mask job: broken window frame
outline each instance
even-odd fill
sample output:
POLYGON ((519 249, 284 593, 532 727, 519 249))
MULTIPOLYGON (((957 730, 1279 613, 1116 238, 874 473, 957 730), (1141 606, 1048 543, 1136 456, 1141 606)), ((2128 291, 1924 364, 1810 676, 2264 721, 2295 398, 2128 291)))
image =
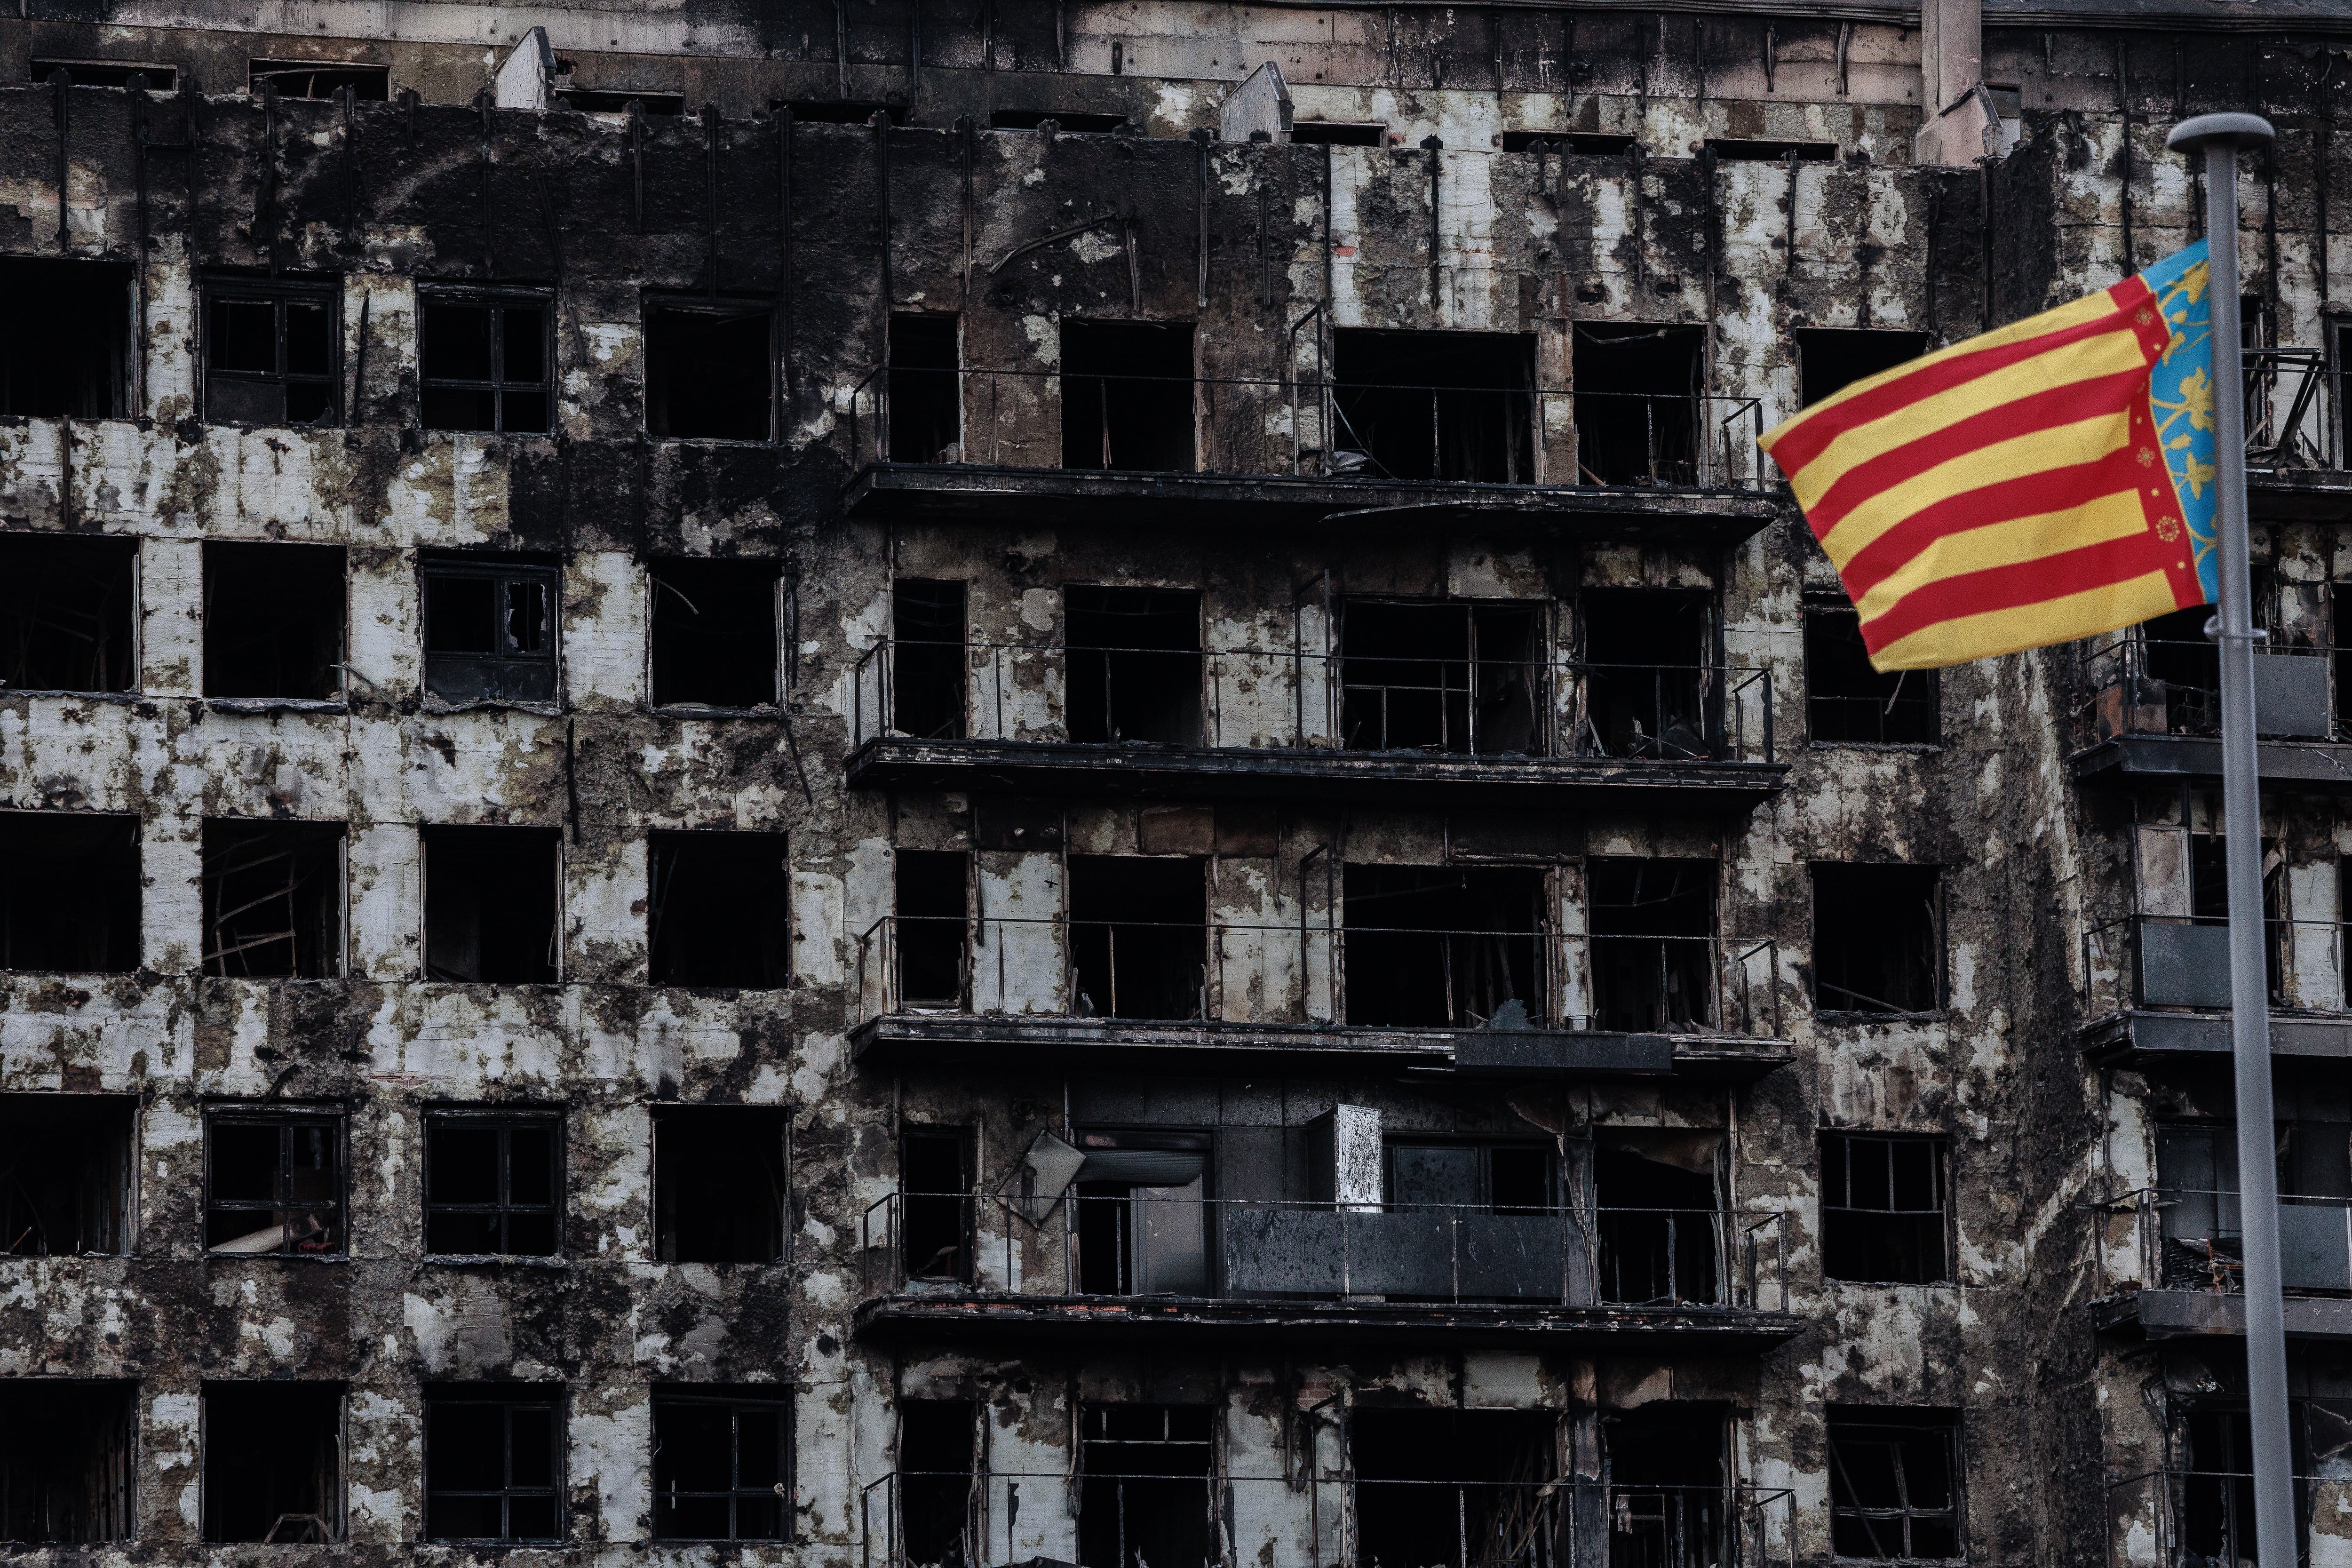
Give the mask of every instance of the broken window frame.
POLYGON ((1334 656, 1327 659, 1327 710, 1340 716, 1339 748, 1352 752, 1427 752, 1432 748, 1389 746, 1391 692, 1435 692, 1441 755, 1477 758, 1520 754, 1544 757, 1554 750, 1557 722, 1556 670, 1551 652, 1558 634, 1555 601, 1526 598, 1471 597, 1419 598, 1382 595, 1358 595, 1339 599, 1338 623, 1331 634, 1334 656), (1457 610, 1463 620, 1462 657, 1349 652, 1350 609, 1457 610), (1488 745, 1481 703, 1493 707, 1493 692, 1507 689, 1514 678, 1525 680, 1530 739, 1524 753, 1512 753, 1488 745), (1520 658, 1484 655, 1478 637, 1482 624, 1499 628, 1505 617, 1524 616, 1528 626, 1520 658), (1380 743, 1358 744, 1348 724, 1352 695, 1377 693, 1381 721, 1380 743), (1386 667, 1435 667, 1436 685, 1360 679, 1349 668, 1378 675, 1386 667), (1462 712, 1462 735, 1450 734, 1457 700, 1462 712), (1465 679, 1458 684, 1450 678, 1458 671, 1465 679))
POLYGON ((344 425, 342 279, 254 278, 222 272, 203 277, 200 286, 198 358, 205 423, 244 428, 271 428, 281 425, 299 429, 333 428, 344 425), (215 369, 213 365, 212 316, 218 302, 267 303, 272 310, 275 339, 274 370, 268 372, 215 369), (211 389, 215 379, 231 384, 278 387, 283 392, 293 385, 324 386, 326 400, 321 416, 312 420, 247 421, 226 417, 215 411, 211 389), (325 310, 327 368, 322 374, 288 371, 288 308, 292 305, 316 305, 325 310))
POLYGON ((634 103, 642 116, 674 118, 685 114, 686 100, 682 90, 571 86, 554 87, 551 95, 557 107, 592 115, 626 115, 634 103))
POLYGON ((1921 750, 1941 749, 1939 672, 1929 668, 1899 671, 1883 706, 1876 695, 1824 691, 1824 661, 1817 658, 1816 637, 1840 635, 1830 630, 1831 622, 1841 623, 1857 650, 1863 648, 1856 610, 1845 600, 1808 600, 1801 608, 1808 745, 1815 747, 1866 746, 1921 750), (1876 710, 1877 737, 1822 735, 1822 709, 1833 706, 1833 711, 1847 712, 1857 707, 1876 710), (1888 737, 1897 703, 1919 710, 1920 737, 1888 737))
POLYGON ((649 290, 643 296, 641 319, 644 342, 645 408, 646 433, 653 440, 721 443, 740 446, 773 445, 781 439, 779 426, 781 364, 776 326, 777 311, 772 297, 745 294, 706 295, 649 290), (674 432, 667 397, 656 398, 656 381, 668 373, 668 349, 656 345, 653 322, 657 315, 687 315, 730 321, 762 320, 769 342, 764 357, 768 383, 766 430, 758 436, 681 436, 674 432), (656 411, 657 400, 662 405, 657 430, 656 411))
POLYGON ((424 1539, 428 1541, 561 1542, 566 1539, 568 1524, 566 1502, 567 1388, 556 1382, 484 1382, 428 1384, 425 1392, 424 1539), (499 1487, 463 1488, 433 1485, 431 1447, 433 1416, 439 1411, 458 1406, 496 1407, 500 1413, 502 1466, 499 1487), (520 1409, 549 1412, 551 1484, 544 1486, 514 1484, 514 1414, 520 1409), (440 1532, 433 1527, 436 1500, 496 1498, 499 1502, 502 1530, 494 1536, 471 1536, 440 1532), (543 1497, 551 1500, 552 1531, 545 1535, 520 1535, 514 1533, 512 1503, 519 1498, 538 1499, 543 1497), (548 1390, 542 1397, 524 1391, 548 1390))
POLYGON ((1896 1408, 1851 1409, 1829 1412, 1827 1435, 1831 1473, 1829 1504, 1834 1555, 1839 1561, 1962 1561, 1968 1554, 1961 1426, 1958 1415, 1896 1408), (1894 1509, 1870 1507, 1856 1501, 1847 1456, 1841 1449, 1841 1441, 1871 1441, 1874 1432, 1890 1435, 1875 1441, 1892 1444, 1899 1440, 1892 1435, 1939 1436, 1944 1446, 1949 1496, 1948 1506, 1927 1508, 1914 1505, 1900 1447, 1895 1448, 1895 1478, 1900 1501, 1894 1509), (1891 1523, 1900 1529, 1898 1550, 1857 1558, 1834 1549, 1835 1531, 1841 1520, 1859 1522, 1876 1546, 1882 1527, 1891 1523), (1922 1557, 1910 1551, 1920 1521, 1938 1521, 1953 1534, 1954 1552, 1922 1557), (1842 1489, 1847 1500, 1838 1500, 1842 1489))
POLYGON ((39 1112, 36 1115, 0 1116, 0 1258, 129 1256, 137 1211, 137 1159, 139 1101, 135 1096, 38 1090, 0 1091, 0 1111, 39 1112), (54 1135, 62 1121, 67 1140, 75 1138, 88 1163, 74 1175, 76 1241, 84 1240, 92 1229, 104 1245, 58 1250, 41 1217, 42 1205, 13 1172, 29 1146, 37 1158, 41 1147, 23 1133, 6 1135, 10 1122, 40 1121, 54 1135), (18 1250, 37 1233, 41 1242, 36 1249, 18 1250), (103 1151, 96 1146, 100 1135, 108 1142, 103 1151))
POLYGON ((1333 461, 1352 460, 1344 471, 1411 484, 1533 484, 1539 474, 1540 412, 1549 394, 1538 384, 1536 337, 1533 333, 1454 328, 1336 327, 1332 330, 1331 367, 1328 392, 1333 461), (1424 381, 1382 379, 1398 374, 1428 376, 1424 381), (1425 454, 1417 443, 1424 433, 1431 443, 1425 454), (1508 370, 1483 369, 1507 361, 1508 370))
POLYGON ((1942 1285, 1955 1283, 1948 1140, 1940 1134, 1894 1133, 1830 1129, 1822 1133, 1821 1195, 1824 1278, 1872 1284, 1942 1285), (1934 1270, 1924 1278, 1914 1279, 1853 1276, 1832 1272, 1829 1237, 1832 1214, 1858 1216, 1848 1223, 1892 1225, 1909 1219, 1921 1235, 1933 1234, 1937 1247, 1934 1270), (1932 1208, 1919 1209, 1894 1207, 1899 1191, 1895 1167, 1899 1148, 1926 1149, 1935 1201, 1932 1208), (1856 1152, 1872 1151, 1884 1155, 1887 1206, 1854 1203, 1856 1152), (1840 1149, 1834 1163, 1843 1178, 1842 1192, 1833 1192, 1832 1145, 1840 1149), (1932 1226, 1921 1222, 1932 1216, 1932 1226))
POLYGON ((563 1256, 566 1154, 563 1117, 557 1110, 488 1109, 462 1107, 429 1108, 423 1116, 422 1173, 423 1211, 426 1258, 496 1257, 558 1258, 563 1256), (454 1126, 496 1131, 498 1137, 497 1173, 499 1198, 488 1204, 435 1199, 433 1135, 439 1129, 454 1126), (549 1141, 548 1203, 519 1203, 512 1199, 514 1161, 511 1134, 521 1128, 545 1131, 549 1141), (448 1253, 431 1247, 434 1215, 496 1215, 501 1246, 490 1254, 448 1253), (544 1252, 517 1252, 509 1247, 510 1217, 518 1215, 547 1217, 551 1243, 544 1252))
POLYGON ((764 1541, 789 1544, 797 1542, 792 1389, 787 1385, 775 1385, 772 1395, 762 1397, 752 1385, 721 1394, 699 1387, 656 1388, 653 1394, 651 1476, 654 1502, 652 1539, 658 1541, 764 1541), (663 1411, 690 1406, 719 1407, 727 1411, 730 1419, 730 1486, 724 1489, 662 1487, 663 1411), (662 1526, 665 1498, 674 1510, 677 1499, 726 1500, 730 1529, 725 1535, 681 1534, 662 1526), (775 1422, 778 1480, 746 1486, 742 1475, 741 1433, 747 1418, 775 1422), (776 1506, 778 1531, 772 1534, 746 1534, 740 1520, 746 1500, 776 1506))
POLYGON ((424 681, 425 691, 444 702, 548 705, 562 701, 562 580, 560 568, 552 563, 495 557, 439 555, 424 557, 419 565, 424 681), (517 651, 501 647, 483 653, 431 650, 436 584, 484 579, 493 584, 492 636, 502 646, 509 639, 516 587, 529 584, 544 595, 544 651, 517 651), (476 668, 486 671, 490 693, 480 697, 447 696, 436 689, 436 672, 476 668))
MULTIPOLYGON (((45 618, 65 637, 88 643, 101 680, 110 669, 120 668, 115 683, 92 686, 16 685, 0 677, 0 688, 12 695, 136 692, 141 687, 140 544, 137 540, 111 535, 60 534, 54 531, 10 529, 0 532, 0 574, 16 585, 24 583, 26 569, 5 561, 11 548, 47 557, 36 563, 43 584, 76 573, 100 582, 95 608, 69 603, 62 593, 27 594, 28 615, 17 632, 20 647, 45 618), (111 556, 102 577, 68 558, 84 554, 94 566, 111 556), (96 630, 89 633, 64 623, 64 617, 81 617, 96 630)), ((0 670, 25 668, 19 664, 0 665, 0 670)))
MULTIPOLYGON (((233 1105, 207 1109, 205 1120, 204 1213, 205 1235, 209 1235, 215 1214, 288 1215, 278 1225, 282 1235, 276 1245, 259 1252, 225 1253, 218 1249, 230 1243, 205 1242, 206 1257, 290 1258, 336 1260, 348 1256, 350 1239, 348 1224, 349 1174, 348 1117, 340 1110, 233 1105), (279 1134, 274 1197, 268 1199, 223 1199, 215 1194, 216 1134, 223 1127, 238 1126, 274 1126, 279 1134), (293 1192, 295 1168, 293 1140, 299 1131, 323 1128, 334 1164, 333 1194, 326 1198, 298 1199, 293 1192), (304 1250, 305 1237, 291 1235, 295 1213, 326 1211, 330 1217, 323 1228, 333 1237, 330 1248, 304 1250)), ((259 1235, 267 1226, 247 1235, 259 1235)))
POLYGON ((20 1377, 0 1380, 0 1548, 65 1546, 128 1542, 135 1540, 139 1428, 136 1382, 127 1379, 20 1377), (85 1527, 68 1533, 56 1530, 20 1534, 10 1527, 21 1510, 41 1510, 49 1495, 46 1486, 26 1500, 11 1485, 5 1447, 8 1432, 22 1433, 53 1460, 63 1457, 57 1452, 69 1439, 50 1423, 11 1423, 11 1406, 20 1401, 29 1405, 45 1395, 53 1402, 70 1394, 118 1402, 115 1409, 88 1420, 83 1433, 94 1433, 104 1447, 89 1468, 100 1473, 102 1489, 99 1507, 87 1515, 85 1527))
POLYGON ((797 591, 796 570, 774 557, 725 557, 666 555, 645 559, 646 598, 646 688, 648 705, 657 711, 704 714, 766 714, 782 705, 787 678, 789 600, 797 591), (663 658, 661 634, 663 595, 674 595, 699 619, 702 613, 679 583, 665 580, 665 571, 681 565, 738 568, 746 574, 762 571, 769 576, 771 632, 768 694, 750 704, 717 703, 660 693, 663 683, 658 666, 663 658))
POLYGON ((235 1544, 220 1533, 223 1528, 213 1505, 213 1489, 217 1480, 213 1461, 219 1421, 212 1403, 216 1390, 297 1389, 321 1400, 331 1394, 335 1408, 331 1439, 331 1476, 321 1477, 320 1511, 314 1516, 278 1515, 262 1541, 274 1543, 277 1530, 289 1518, 311 1518, 320 1527, 325 1541, 314 1544, 341 1543, 347 1534, 349 1453, 346 1420, 348 1384, 338 1381, 302 1379, 207 1379, 200 1390, 199 1455, 203 1482, 200 1488, 201 1539, 208 1544, 235 1544))
POLYGON ((494 416, 488 433, 550 436, 556 432, 555 301, 552 289, 537 287, 419 283, 417 302, 419 419, 422 429, 478 431, 478 426, 437 425, 425 418, 427 396, 436 390, 488 394, 494 416), (429 312, 436 306, 486 310, 490 322, 490 377, 487 380, 432 375, 427 369, 433 350, 429 312), (510 312, 525 308, 538 311, 541 376, 537 381, 514 380, 506 375, 506 347, 510 312), (537 429, 509 430, 505 415, 508 393, 533 394, 542 399, 544 418, 537 429))
POLYGON ((1201 1468, 1197 1481, 1202 1492, 1200 1529, 1203 1542, 1213 1543, 1217 1537, 1218 1457, 1216 1406, 1151 1403, 1143 1406, 1159 1413, 1162 1437, 1108 1436, 1110 1412, 1134 1412, 1136 1405, 1106 1401, 1083 1404, 1077 1411, 1075 1490, 1099 1499, 1093 1509, 1081 1502, 1077 1510, 1081 1528, 1100 1510, 1111 1513, 1120 1562, 1143 1563, 1141 1553, 1128 1548, 1129 1483, 1144 1482, 1144 1494, 1181 1494, 1196 1478, 1173 1468, 1175 1461, 1160 1456, 1200 1451, 1201 1468), (1099 1467, 1109 1457, 1097 1451, 1131 1449, 1144 1450, 1144 1457, 1160 1468, 1149 1471, 1105 1470, 1099 1467), (1200 1412, 1204 1435, 1199 1439, 1173 1436, 1172 1413, 1179 1409, 1200 1412))
POLYGON ((1949 966, 1945 906, 1948 879, 1943 868, 1910 862, 1814 861, 1808 868, 1812 887, 1811 928, 1807 935, 1815 951, 1811 952, 1811 993, 1816 1016, 1840 1016, 1858 1018, 1921 1018, 1937 1016, 1948 1006, 1949 966), (1855 999, 1862 994, 1823 980, 1822 971, 1819 869, 1824 866, 1839 868, 1890 866, 1934 872, 1933 892, 1928 904, 1929 935, 1929 999, 1927 1006, 1917 1008, 1844 1006, 1829 1005, 1822 1000, 1825 988, 1855 999))
POLYGON ((135 77, 146 77, 146 90, 165 93, 175 91, 179 74, 177 67, 159 63, 94 59, 72 59, 37 56, 28 60, 27 81, 46 85, 56 71, 65 71, 72 86, 127 89, 135 77))
POLYGON ((202 959, 205 973, 215 977, 231 976, 229 960, 243 952, 291 944, 294 960, 282 971, 265 971, 256 977, 249 963, 237 966, 238 977, 311 979, 340 979, 348 970, 348 837, 344 824, 208 817, 204 824, 205 838, 242 834, 215 851, 208 841, 204 845, 201 871, 204 930, 202 959), (323 873, 332 878, 331 932, 320 932, 318 956, 323 961, 314 973, 301 967, 302 942, 295 896, 307 879, 323 873), (221 910, 218 906, 229 877, 283 858, 289 880, 280 891, 221 910), (286 930, 248 936, 229 946, 224 924, 254 910, 283 900, 286 930), (260 857, 233 866, 227 863, 241 849, 271 846, 260 857), (323 854, 329 864, 304 871, 305 858, 323 854))
MULTIPOLYGON (((562 828, 437 823, 421 825, 419 831, 423 871, 421 946, 421 978, 434 984, 506 985, 551 985, 564 983, 565 860, 562 828), (516 845, 535 839, 550 847, 546 960, 543 973, 522 979, 469 978, 435 970, 435 897, 433 869, 436 841, 450 847, 442 854, 455 854, 457 846, 471 838, 477 845, 490 837, 516 845)), ((484 884, 478 879, 474 884, 478 893, 484 884)), ((476 959, 482 957, 477 939, 476 959)))
POLYGON ((279 98, 328 102, 345 83, 337 83, 323 93, 317 90, 319 76, 349 77, 358 101, 388 101, 392 96, 389 82, 390 66, 360 61, 298 60, 248 58, 247 93, 258 97, 265 84, 274 87, 279 98), (382 91, 359 91, 362 80, 371 87, 381 81, 382 91), (299 83, 302 90, 289 90, 289 85, 299 83))

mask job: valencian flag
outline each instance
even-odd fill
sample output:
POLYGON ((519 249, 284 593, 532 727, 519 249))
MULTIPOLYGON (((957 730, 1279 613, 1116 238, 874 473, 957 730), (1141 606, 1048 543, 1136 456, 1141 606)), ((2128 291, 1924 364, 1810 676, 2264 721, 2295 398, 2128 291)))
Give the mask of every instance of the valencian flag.
POLYGON ((1854 383, 1761 437, 1845 584, 1874 667, 1885 670, 1937 667, 2092 636, 2219 598, 2215 531, 2217 453, 2206 245, 2202 240, 2145 272, 2086 298, 1854 383))

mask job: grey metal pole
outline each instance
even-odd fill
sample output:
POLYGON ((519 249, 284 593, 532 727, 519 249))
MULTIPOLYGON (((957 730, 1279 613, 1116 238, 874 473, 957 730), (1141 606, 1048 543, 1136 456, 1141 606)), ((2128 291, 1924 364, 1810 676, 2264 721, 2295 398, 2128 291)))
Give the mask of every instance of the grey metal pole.
POLYGON ((2296 1568, 2297 1550, 2287 1394, 2263 900, 2251 605, 2239 306, 2237 158, 2239 147, 2268 143, 2274 134, 2266 120, 2247 114, 2215 114, 2184 121, 2168 137, 2173 150, 2203 150, 2210 256, 2210 338, 2216 398, 2220 579, 2219 625, 2227 892, 2247 1367, 2259 1568, 2296 1568))

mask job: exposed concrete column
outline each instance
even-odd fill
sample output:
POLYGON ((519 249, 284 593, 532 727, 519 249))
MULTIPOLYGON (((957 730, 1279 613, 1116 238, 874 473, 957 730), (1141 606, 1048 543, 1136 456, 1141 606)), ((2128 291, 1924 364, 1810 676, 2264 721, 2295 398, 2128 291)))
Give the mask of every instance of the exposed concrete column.
POLYGON ((1915 140, 1914 160, 1924 163, 1963 167, 2000 150, 2000 121, 1981 81, 1982 32, 1981 0, 1922 0, 1922 104, 1926 119, 1915 140))

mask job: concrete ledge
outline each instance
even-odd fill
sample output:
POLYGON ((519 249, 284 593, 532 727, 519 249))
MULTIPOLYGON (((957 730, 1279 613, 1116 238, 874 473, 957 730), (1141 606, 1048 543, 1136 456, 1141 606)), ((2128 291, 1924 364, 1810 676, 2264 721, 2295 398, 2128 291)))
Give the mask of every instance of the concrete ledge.
MULTIPOLYGON (((2098 1065, 2147 1067, 2170 1061, 2184 1065, 2212 1065, 2230 1057, 2231 1021, 2227 1011, 2129 1011, 2095 1021, 2084 1031, 2084 1052, 2098 1065)), ((2269 1024, 2273 1057, 2329 1061, 2352 1060, 2352 1016, 2303 1016, 2273 1014, 2269 1024)))
MULTIPOLYGON (((2150 1340, 2198 1335, 2242 1337, 2245 1331, 2245 1302, 2242 1296, 2214 1292, 2164 1289, 2145 1289, 2105 1298, 2091 1304, 2095 1327, 2103 1331, 2138 1335, 2150 1340)), ((2352 1341, 2352 1299, 2289 1295, 2284 1302, 2285 1332, 2292 1339, 2352 1341)))
MULTIPOLYGON (((2127 734, 2105 741, 2074 754, 2069 763, 2077 782, 2086 784, 2125 784, 2146 780, 2220 779, 2221 746, 2217 737, 2156 734, 2127 734)), ((2352 744, 2320 742, 2264 741, 2257 747, 2261 782, 2314 793, 2352 794, 2352 744)))

